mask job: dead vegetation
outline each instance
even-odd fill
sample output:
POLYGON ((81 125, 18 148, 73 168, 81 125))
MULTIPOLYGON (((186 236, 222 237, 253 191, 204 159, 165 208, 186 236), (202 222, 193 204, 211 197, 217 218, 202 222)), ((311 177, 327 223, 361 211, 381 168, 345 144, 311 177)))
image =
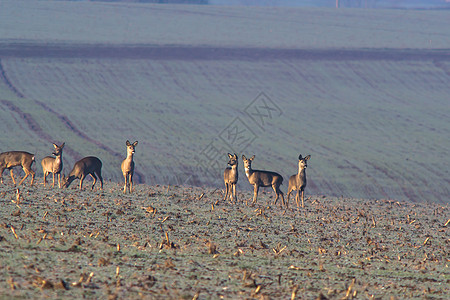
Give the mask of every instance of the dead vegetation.
POLYGON ((390 200, 365 200, 334 198, 316 196, 306 199, 304 208, 283 209, 265 205, 273 193, 260 193, 261 200, 254 207, 244 204, 253 197, 251 191, 239 193, 237 205, 223 200, 222 190, 172 186, 155 186, 137 185, 133 195, 123 194, 121 184, 106 183, 104 191, 50 189, 39 185, 21 187, 20 198, 13 186, 3 185, 0 191, 0 298, 102 298, 115 299, 128 298, 217 299, 221 297, 237 299, 356 299, 417 298, 448 299, 450 279, 449 235, 448 231, 450 211, 448 205, 407 203, 390 200))

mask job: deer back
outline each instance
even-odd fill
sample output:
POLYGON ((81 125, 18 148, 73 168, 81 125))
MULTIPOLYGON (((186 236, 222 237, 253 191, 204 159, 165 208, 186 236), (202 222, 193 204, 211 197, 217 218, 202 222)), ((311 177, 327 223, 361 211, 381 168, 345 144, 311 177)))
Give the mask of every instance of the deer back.
POLYGON ((11 168, 17 166, 22 166, 27 169, 30 169, 35 159, 35 158, 34 154, 22 151, 10 151, 8 152, 4 152, 0 154, 0 166, 4 167, 5 168, 11 168))
POLYGON ((69 175, 69 179, 71 177, 75 177, 80 178, 89 174, 93 174, 94 172, 98 172, 100 171, 102 166, 102 162, 96 157, 90 156, 82 159, 75 163, 75 164, 72 170, 69 175))
POLYGON ((250 184, 256 184, 260 186, 265 187, 276 185, 281 185, 283 181, 283 177, 279 174, 275 172, 270 171, 252 170, 252 171, 249 175, 248 179, 250 184))

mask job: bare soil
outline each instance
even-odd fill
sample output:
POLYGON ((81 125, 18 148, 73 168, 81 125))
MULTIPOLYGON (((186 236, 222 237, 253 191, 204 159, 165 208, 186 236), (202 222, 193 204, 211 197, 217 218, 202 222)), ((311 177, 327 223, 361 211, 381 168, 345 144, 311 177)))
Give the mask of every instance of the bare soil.
POLYGON ((121 192, 122 184, 106 183, 103 191, 78 190, 74 187, 64 190, 45 188, 39 183, 33 187, 21 186, 19 194, 5 176, 6 185, 0 187, 0 298, 86 298, 213 299, 223 298, 232 299, 288 299, 357 299, 419 298, 434 299, 448 299, 450 295, 449 240, 448 228, 450 219, 450 207, 436 204, 416 204, 386 200, 365 200, 314 196, 307 199, 304 209, 295 207, 292 199, 288 209, 273 205, 273 192, 262 191, 256 205, 250 206, 251 193, 239 191, 239 204, 222 201, 223 190, 176 186, 157 186, 137 185, 134 193, 125 195, 121 192))

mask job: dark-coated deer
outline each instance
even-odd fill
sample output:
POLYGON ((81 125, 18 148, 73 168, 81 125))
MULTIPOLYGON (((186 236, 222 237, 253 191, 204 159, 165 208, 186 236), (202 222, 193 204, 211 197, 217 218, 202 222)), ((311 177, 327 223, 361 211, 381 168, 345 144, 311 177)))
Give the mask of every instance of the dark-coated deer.
POLYGON ((246 175, 248 179, 250 184, 254 186, 254 195, 253 199, 252 204, 256 203, 259 187, 269 187, 271 186, 276 194, 276 198, 274 204, 276 204, 280 195, 281 195, 282 201, 281 205, 284 205, 284 193, 280 190, 280 186, 283 181, 283 177, 279 174, 275 172, 268 171, 252 170, 251 164, 255 157, 255 155, 248 159, 243 155, 242 157, 244 165, 246 175))
POLYGON ((55 183, 55 175, 59 176, 58 177, 58 187, 61 188, 61 172, 63 168, 63 163, 62 158, 63 150, 65 143, 63 143, 59 146, 53 143, 54 148, 54 152, 52 154, 56 157, 47 156, 43 159, 42 159, 41 163, 44 175, 44 188, 46 185, 47 181, 47 177, 49 173, 52 173, 53 180, 52 183, 52 188, 54 187, 55 183))
POLYGON ((67 178, 64 178, 63 188, 68 188, 72 181, 79 177, 80 180, 79 189, 82 190, 83 181, 87 175, 90 175, 94 181, 91 189, 93 189, 97 180, 97 175, 100 180, 100 189, 103 189, 103 179, 101 175, 102 162, 96 157, 90 156, 82 159, 76 162, 72 170, 67 178))
POLYGON ((121 168, 125 181, 124 188, 123 192, 126 193, 128 184, 129 186, 129 191, 131 194, 132 190, 133 182, 133 177, 135 164, 133 160, 133 156, 135 152, 135 147, 137 146, 138 142, 138 140, 131 144, 127 139, 126 143, 127 149, 127 157, 123 160, 121 164, 121 168))
POLYGON ((289 204, 289 199, 291 192, 295 190, 297 191, 296 200, 297 207, 299 207, 299 195, 301 192, 302 204, 301 206, 303 209, 304 205, 304 191, 307 182, 306 177, 307 160, 309 160, 311 156, 312 155, 307 155, 304 159, 300 153, 298 160, 299 158, 298 167, 298 174, 297 174, 290 176, 287 197, 287 204, 289 204))
POLYGON ((19 183, 20 186, 26 178, 31 174, 32 177, 30 185, 33 185, 35 174, 31 167, 35 160, 35 155, 27 152, 21 151, 11 151, 7 152, 0 153, 0 180, 3 185, 3 180, 2 175, 4 170, 6 169, 10 170, 10 172, 14 185, 16 185, 16 182, 14 178, 13 171, 13 167, 22 166, 22 168, 25 173, 25 175, 19 183))
POLYGON ((233 154, 228 153, 229 160, 228 165, 230 166, 226 168, 224 172, 224 181, 226 189, 224 200, 230 195, 230 201, 232 202, 236 202, 237 200, 236 185, 238 181, 238 159, 237 154, 231 155, 233 154))

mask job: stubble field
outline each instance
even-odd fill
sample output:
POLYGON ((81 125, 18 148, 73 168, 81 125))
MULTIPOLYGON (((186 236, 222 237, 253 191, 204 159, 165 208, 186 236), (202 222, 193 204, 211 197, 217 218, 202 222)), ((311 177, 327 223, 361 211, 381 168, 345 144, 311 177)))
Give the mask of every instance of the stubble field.
POLYGON ((33 187, 21 186, 18 203, 15 187, 1 186, 0 237, 0 298, 89 298, 118 299, 122 298, 187 299, 269 299, 274 298, 319 299, 400 299, 404 298, 449 299, 450 274, 448 249, 450 245, 448 230, 450 211, 448 207, 435 204, 415 204, 390 200, 367 200, 318 196, 308 197, 305 208, 295 208, 292 199, 288 209, 273 205, 273 192, 261 192, 256 206, 247 205, 253 195, 245 192, 240 193, 236 205, 223 200, 223 190, 190 187, 137 185, 134 194, 122 194, 120 184, 106 183, 103 191, 87 189, 80 191, 74 187, 64 190, 45 188, 39 183, 33 187))

